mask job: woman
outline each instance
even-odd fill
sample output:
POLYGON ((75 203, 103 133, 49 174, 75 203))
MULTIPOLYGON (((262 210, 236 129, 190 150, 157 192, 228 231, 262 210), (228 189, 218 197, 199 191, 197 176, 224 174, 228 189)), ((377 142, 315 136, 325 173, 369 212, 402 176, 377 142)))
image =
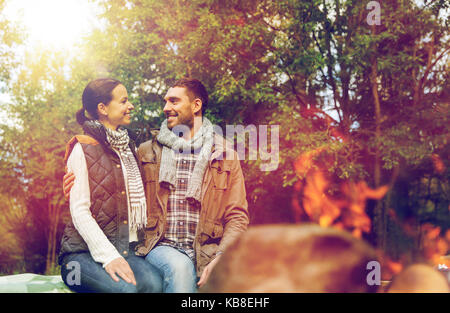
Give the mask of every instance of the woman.
POLYGON ((69 141, 66 151, 67 169, 75 174, 75 181, 70 193, 70 209, 72 220, 66 226, 62 239, 59 260, 63 281, 75 292, 162 292, 162 280, 156 269, 143 258, 133 253, 138 240, 138 231, 144 227, 147 220, 145 194, 135 151, 135 145, 127 130, 121 127, 130 123, 130 114, 134 107, 128 100, 127 90, 118 80, 103 78, 89 82, 82 95, 83 107, 76 114, 77 121, 83 128, 85 135, 77 135, 69 141), (86 118, 85 111, 90 115, 91 119, 86 118))

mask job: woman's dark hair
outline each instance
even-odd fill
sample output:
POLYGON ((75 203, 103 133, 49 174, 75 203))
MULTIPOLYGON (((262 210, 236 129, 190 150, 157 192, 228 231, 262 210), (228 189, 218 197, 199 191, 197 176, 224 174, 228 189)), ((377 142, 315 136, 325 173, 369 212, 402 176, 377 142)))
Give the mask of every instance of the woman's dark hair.
POLYGON ((84 115, 86 110, 92 118, 99 119, 97 111, 98 104, 101 103, 108 104, 112 99, 112 92, 117 85, 123 84, 119 81, 114 79, 108 78, 100 78, 92 81, 88 83, 83 92, 82 97, 82 103, 83 107, 77 111, 76 115, 76 119, 79 124, 82 125, 89 119, 84 115))

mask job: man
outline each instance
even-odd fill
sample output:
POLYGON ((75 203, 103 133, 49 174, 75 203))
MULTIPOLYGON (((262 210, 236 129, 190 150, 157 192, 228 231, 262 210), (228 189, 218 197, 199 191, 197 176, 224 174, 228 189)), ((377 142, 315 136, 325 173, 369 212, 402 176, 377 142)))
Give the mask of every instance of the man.
POLYGON ((203 115, 208 102, 208 94, 202 83, 196 79, 184 78, 175 82, 164 97, 165 102, 164 113, 167 119, 162 123, 160 131, 153 132, 153 139, 142 144, 138 150, 138 156, 141 162, 147 198, 148 218, 143 243, 137 247, 136 255, 146 255, 146 260, 160 269, 164 281, 163 292, 195 292, 197 288, 203 286, 226 248, 237 237, 245 231, 249 222, 244 179, 237 154, 223 137, 214 132, 212 123, 203 115))

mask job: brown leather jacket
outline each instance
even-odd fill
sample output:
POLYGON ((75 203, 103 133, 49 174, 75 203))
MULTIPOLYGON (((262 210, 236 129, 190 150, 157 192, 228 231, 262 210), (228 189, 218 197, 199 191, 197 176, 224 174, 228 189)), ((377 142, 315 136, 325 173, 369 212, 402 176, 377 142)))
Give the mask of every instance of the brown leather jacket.
MULTIPOLYGON (((215 134, 215 140, 210 161, 203 178, 200 216, 196 231, 194 243, 194 248, 196 255, 196 266, 197 276, 201 276, 203 269, 214 258, 217 251, 224 251, 233 240, 246 230, 249 222, 248 207, 243 174, 237 154, 223 137, 215 134), (226 156, 226 151, 232 158, 226 156)), ((148 217, 143 244, 137 247, 136 255, 146 255, 158 242, 164 234, 166 224, 169 190, 158 183, 162 149, 156 138, 158 131, 153 131, 153 140, 142 143, 138 149, 138 156, 143 166, 143 177, 145 185, 148 210, 148 217)))

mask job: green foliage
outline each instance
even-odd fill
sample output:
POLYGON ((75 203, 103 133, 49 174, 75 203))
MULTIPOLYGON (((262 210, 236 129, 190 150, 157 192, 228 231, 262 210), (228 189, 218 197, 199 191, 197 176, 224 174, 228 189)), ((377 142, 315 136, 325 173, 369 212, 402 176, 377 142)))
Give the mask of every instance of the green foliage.
POLYGON ((0 0, 0 91, 2 91, 4 87, 1 83, 9 79, 11 74, 10 69, 18 65, 18 61, 14 52, 16 47, 21 44, 23 40, 23 36, 21 34, 19 26, 14 24, 10 22, 7 18, 2 12, 6 4, 6 0, 0 0))

